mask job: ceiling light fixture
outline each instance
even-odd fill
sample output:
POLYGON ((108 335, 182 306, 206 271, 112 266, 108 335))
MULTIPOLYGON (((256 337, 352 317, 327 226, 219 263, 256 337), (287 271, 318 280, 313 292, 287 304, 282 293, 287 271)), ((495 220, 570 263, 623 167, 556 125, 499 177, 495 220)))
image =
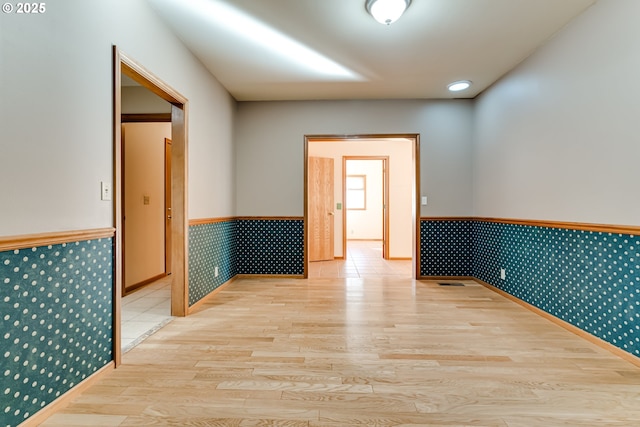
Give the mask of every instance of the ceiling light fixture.
POLYGON ((449 91, 455 92, 462 91, 467 89, 471 86, 472 82, 467 80, 460 80, 462 81, 458 81, 451 83, 447 86, 449 91))
POLYGON ((389 25, 399 19, 411 3, 411 0, 366 0, 365 7, 368 12, 372 15, 375 20, 382 24, 389 25))

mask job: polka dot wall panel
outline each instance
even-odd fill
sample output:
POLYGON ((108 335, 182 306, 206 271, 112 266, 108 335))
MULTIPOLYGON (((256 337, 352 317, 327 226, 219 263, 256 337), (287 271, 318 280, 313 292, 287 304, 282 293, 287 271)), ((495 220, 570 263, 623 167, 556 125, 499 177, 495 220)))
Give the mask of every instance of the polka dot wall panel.
POLYGON ((112 267, 112 238, 86 241, 0 252, 0 333, 2 340, 0 359, 0 426, 16 426, 112 360, 112 294, 113 290, 112 267))
POLYGON ((422 276, 472 276, 472 249, 470 237, 472 221, 468 220, 461 221, 441 220, 422 220, 420 224, 421 231, 420 250, 421 254, 420 261, 420 272, 422 276))
POLYGON ((287 220, 279 219, 269 220, 240 219, 238 223, 238 274, 257 274, 300 275, 304 274, 304 221, 295 219, 287 220))
POLYGON ((473 268, 474 276, 515 296, 636 356, 640 356, 640 236, 521 225, 479 222, 473 224, 472 236, 474 259, 473 268), (500 269, 505 269, 505 279, 500 278, 500 269))
POLYGON ((192 305, 229 280, 237 274, 237 225, 235 220, 192 226, 189 230, 189 305, 192 305), (219 272, 216 278, 216 266, 219 272))

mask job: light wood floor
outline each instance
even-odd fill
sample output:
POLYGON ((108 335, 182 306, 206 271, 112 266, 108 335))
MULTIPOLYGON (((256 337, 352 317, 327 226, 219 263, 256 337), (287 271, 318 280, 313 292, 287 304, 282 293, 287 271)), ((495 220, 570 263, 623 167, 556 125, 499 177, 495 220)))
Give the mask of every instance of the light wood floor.
POLYGON ((42 424, 48 426, 327 426, 508 426, 512 427, 559 426, 640 426, 640 369, 620 359, 475 283, 462 287, 441 287, 432 282, 417 282, 410 279, 369 278, 363 279, 238 279, 210 298, 200 311, 187 318, 177 318, 126 354, 122 366, 92 387, 68 406, 42 424))

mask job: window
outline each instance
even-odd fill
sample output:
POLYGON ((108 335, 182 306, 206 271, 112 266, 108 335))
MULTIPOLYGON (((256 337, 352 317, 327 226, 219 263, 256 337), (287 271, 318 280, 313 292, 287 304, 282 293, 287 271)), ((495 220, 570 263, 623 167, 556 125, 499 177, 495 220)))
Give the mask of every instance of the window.
POLYGON ((346 178, 346 206, 348 210, 366 210, 366 175, 348 175, 346 178))

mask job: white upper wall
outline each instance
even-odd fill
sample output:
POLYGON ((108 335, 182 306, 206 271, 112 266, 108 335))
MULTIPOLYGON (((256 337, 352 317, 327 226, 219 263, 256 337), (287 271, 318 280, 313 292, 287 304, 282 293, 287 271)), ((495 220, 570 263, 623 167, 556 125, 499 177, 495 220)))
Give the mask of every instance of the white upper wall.
POLYGON ((481 96, 476 103, 474 196, 475 216, 568 221, 613 224, 640 225, 640 199, 637 195, 640 181, 640 144, 637 139, 640 132, 640 46, 640 2, 636 0, 601 0, 573 21, 550 42, 481 96))
POLYGON ((268 216, 303 216, 304 209, 304 135, 397 134, 420 133, 421 193, 429 196, 429 206, 422 207, 421 216, 468 216, 472 214, 471 158, 472 102, 464 100, 389 100, 385 101, 311 101, 289 102, 238 102, 236 129, 237 181, 237 214, 243 216, 259 215, 268 216))
POLYGON ((2 205, 0 236, 105 227, 113 226, 113 204, 100 200, 100 181, 113 181, 113 145, 112 44, 116 46, 189 99, 189 217, 194 218, 232 215, 235 202, 232 133, 235 102, 224 89, 167 28, 144 0, 48 1, 46 13, 37 15, 0 14, 0 100, 0 198, 2 205))

